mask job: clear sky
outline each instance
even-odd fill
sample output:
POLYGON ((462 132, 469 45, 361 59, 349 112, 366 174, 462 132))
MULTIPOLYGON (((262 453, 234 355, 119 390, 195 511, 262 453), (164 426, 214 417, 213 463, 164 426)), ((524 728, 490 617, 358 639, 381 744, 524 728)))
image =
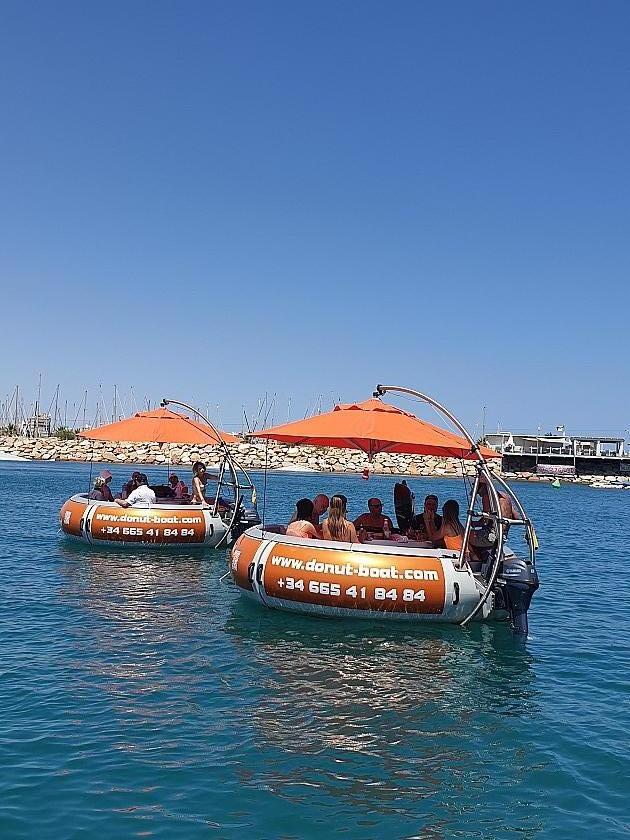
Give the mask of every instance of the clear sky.
POLYGON ((276 396, 274 420, 302 416, 320 401, 364 399, 382 380, 423 389, 443 400, 475 430, 486 405, 487 426, 617 431, 630 427, 629 367, 630 275, 630 5, 626 2, 299 2, 5 2, 0 30, 0 272, 3 330, 0 393, 5 401, 17 382, 32 401, 41 371, 45 404, 57 385, 72 407, 88 387, 91 415, 100 384, 109 405, 114 384, 139 401, 170 395, 205 406, 227 428, 240 426, 243 404, 251 416, 265 393, 276 396))

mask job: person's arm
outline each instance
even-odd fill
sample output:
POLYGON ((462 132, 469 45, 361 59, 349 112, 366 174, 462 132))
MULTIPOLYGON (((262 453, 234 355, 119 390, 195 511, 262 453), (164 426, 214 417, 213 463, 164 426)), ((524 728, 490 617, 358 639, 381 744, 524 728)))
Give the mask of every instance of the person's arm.
POLYGON ((365 515, 361 514, 360 516, 355 519, 353 523, 351 523, 355 529, 363 527, 363 520, 365 515))
POLYGON ((310 525, 310 529, 307 529, 309 537, 313 539, 320 539, 320 536, 316 529, 313 525, 309 523, 310 525))
POLYGON ((355 527, 353 523, 349 522, 350 536, 349 542, 352 543, 358 543, 359 541, 355 527))
POLYGON ((428 514, 423 514, 428 539, 431 540, 435 547, 440 547, 435 545, 443 541, 445 533, 445 529, 443 521, 439 528, 435 527, 433 516, 428 514))
POLYGON ((424 528, 429 539, 433 541, 443 538, 442 527, 438 528, 435 527, 435 522, 433 514, 425 512, 422 515, 422 519, 424 523, 424 528))
POLYGON ((125 508, 131 507, 133 503, 133 495, 135 491, 131 491, 133 492, 125 499, 121 498, 117 498, 113 501, 117 504, 125 508))

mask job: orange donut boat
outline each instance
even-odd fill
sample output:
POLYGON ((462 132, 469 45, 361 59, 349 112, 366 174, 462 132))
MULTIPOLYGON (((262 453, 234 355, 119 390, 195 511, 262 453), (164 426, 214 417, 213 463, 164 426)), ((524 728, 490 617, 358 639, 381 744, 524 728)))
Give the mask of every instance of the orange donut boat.
MULTIPOLYGON (((461 624, 480 603, 486 587, 482 578, 473 572, 469 564, 459 567, 459 552, 440 549, 407 548, 403 542, 392 546, 354 544, 320 540, 304 540, 263 531, 261 527, 254 527, 241 534, 231 551, 231 570, 233 581, 243 593, 266 607, 327 617, 420 620, 461 624)), ((517 582, 525 581, 527 586, 538 587, 530 565, 506 549, 502 575, 497 578, 493 597, 486 600, 476 615, 479 619, 506 620, 516 616, 518 605, 510 591, 517 582)))
POLYGON ((480 600, 480 589, 469 567, 456 568, 459 553, 450 551, 373 545, 354 544, 320 540, 303 540, 264 531, 256 526, 240 536, 231 552, 231 570, 234 582, 244 592, 267 607, 332 617, 423 619, 460 623, 480 600))
POLYGON ((208 419, 194 408, 176 400, 163 400, 161 409, 138 413, 133 417, 79 433, 82 437, 95 440, 144 442, 153 441, 165 444, 211 445, 219 447, 220 462, 216 475, 211 475, 217 486, 213 501, 206 505, 179 504, 174 501, 161 499, 149 507, 124 507, 115 503, 91 500, 88 494, 76 494, 65 502, 60 511, 60 527, 64 536, 92 545, 124 547, 169 548, 214 548, 232 544, 245 528, 260 522, 256 508, 256 494, 250 477, 232 455, 226 444, 236 442, 238 438, 216 429, 208 419), (200 420, 165 409, 171 402, 199 415, 200 420), (245 494, 251 494, 251 504, 245 504, 245 494))
POLYGON ((90 501, 86 494, 77 494, 66 501, 60 510, 60 526, 65 536, 90 544, 100 545, 160 547, 183 547, 214 548, 227 541, 228 524, 218 515, 212 515, 211 510, 191 505, 156 505, 149 508, 124 508, 116 504, 90 501))
POLYGON ((477 461, 477 471, 470 497, 471 502, 459 550, 433 548, 430 543, 412 542, 402 536, 389 540, 355 543, 299 538, 278 533, 278 526, 255 526, 245 531, 232 547, 230 569, 234 583, 243 594, 269 608, 328 617, 392 619, 454 623, 464 625, 474 620, 510 619, 516 633, 528 633, 527 611, 533 594, 539 586, 535 563, 536 537, 531 523, 511 488, 488 468, 486 458, 497 454, 477 445, 459 422, 432 398, 410 389, 378 385, 375 397, 391 391, 409 394, 439 409, 462 433, 461 437, 429 424, 393 406, 374 400, 338 407, 330 413, 259 432, 256 436, 288 442, 297 441, 364 449, 368 454, 384 450, 458 457, 477 461), (486 551, 485 561, 473 560, 469 549, 473 520, 485 520, 494 530, 494 546, 486 551), (528 556, 520 559, 503 543, 509 527, 521 525, 525 528, 528 556), (473 510, 475 500, 481 498, 480 483, 485 485, 489 502, 482 510, 473 510), (507 519, 501 509, 500 496, 510 498, 514 516, 507 519))

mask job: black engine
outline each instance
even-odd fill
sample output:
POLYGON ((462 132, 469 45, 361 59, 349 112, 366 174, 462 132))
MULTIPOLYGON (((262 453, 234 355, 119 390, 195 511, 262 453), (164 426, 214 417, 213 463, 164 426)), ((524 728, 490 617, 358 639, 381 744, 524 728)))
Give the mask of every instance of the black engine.
POLYGON ((525 560, 511 555, 504 558, 503 567, 497 578, 495 586, 495 609, 506 609, 510 615, 514 632, 518 634, 527 635, 528 629, 528 621, 527 614, 533 595, 539 586, 539 578, 535 567, 530 560, 525 560))

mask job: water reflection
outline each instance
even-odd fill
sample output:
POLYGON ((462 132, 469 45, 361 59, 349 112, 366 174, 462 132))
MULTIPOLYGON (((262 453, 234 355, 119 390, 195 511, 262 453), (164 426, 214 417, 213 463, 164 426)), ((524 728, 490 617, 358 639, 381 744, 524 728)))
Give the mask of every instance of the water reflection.
MULTIPOLYGON (((486 743, 490 733, 484 730, 491 719, 494 730, 511 727, 510 716, 527 717, 537 712, 531 658, 523 648, 514 644, 508 627, 500 625, 475 626, 467 632, 454 627, 329 621, 265 611, 244 602, 235 603, 225 627, 256 674, 267 673, 248 715, 260 749, 272 750, 277 759, 262 775, 265 785, 299 803, 312 787, 318 788, 349 807, 362 806, 381 813, 404 812, 412 802, 447 791, 482 795, 484 772, 479 766, 478 743, 486 743), (321 754, 325 769, 314 775, 308 754, 321 754)), ((424 827, 424 837, 441 837, 440 821, 435 814, 435 821, 424 827)), ((255 783, 262 784, 259 772, 255 783)))
MULTIPOLYGON (((126 719, 131 716, 142 721, 168 720, 171 725, 183 720, 195 702, 194 695, 204 669, 209 667, 208 659, 194 642, 204 633, 204 618, 208 619, 208 606, 213 585, 211 567, 201 556, 89 550, 69 544, 58 549, 63 561, 57 597, 68 616, 66 642, 70 648, 67 661, 75 688, 88 690, 95 680, 114 702, 114 711, 126 719), (177 675, 178 666, 185 673, 177 675)), ((133 751, 134 743, 126 742, 121 748, 133 751)))
POLYGON ((59 598, 72 601, 85 609, 108 619, 136 625, 143 633, 157 634, 188 629, 199 603, 203 598, 208 577, 203 559, 193 554, 188 555, 150 554, 139 552, 122 552, 90 550, 69 544, 60 547, 59 553, 67 562, 62 566, 63 584, 59 589, 59 598))

